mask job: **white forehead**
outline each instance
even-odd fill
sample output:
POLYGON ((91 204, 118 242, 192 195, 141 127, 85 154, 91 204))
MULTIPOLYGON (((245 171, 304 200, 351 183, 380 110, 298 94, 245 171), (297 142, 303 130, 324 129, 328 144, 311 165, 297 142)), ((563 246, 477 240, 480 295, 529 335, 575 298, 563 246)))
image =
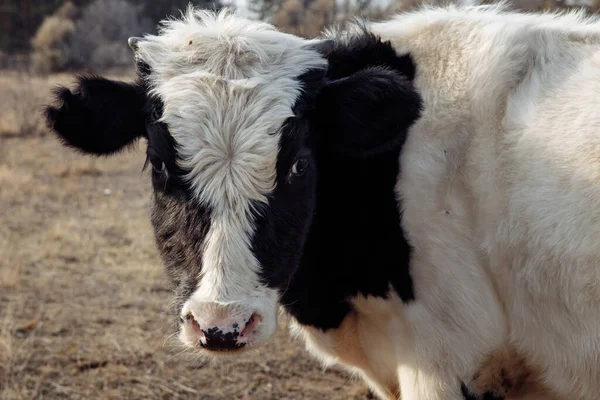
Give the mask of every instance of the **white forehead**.
POLYGON ((164 105, 163 120, 167 125, 178 146, 177 150, 182 166, 191 171, 189 178, 198 197, 218 208, 247 207, 250 200, 264 200, 264 195, 273 190, 281 124, 293 115, 292 108, 301 92, 301 84, 297 78, 310 69, 326 67, 326 60, 311 46, 316 42, 280 32, 267 23, 245 19, 226 9, 217 13, 189 8, 182 18, 164 21, 158 35, 147 35, 139 42, 136 56, 148 64, 152 72, 148 79, 152 95, 159 96, 164 105))
POLYGON ((180 19, 162 20, 158 35, 146 35, 140 44, 138 53, 155 71, 154 79, 164 80, 176 75, 196 72, 200 70, 216 75, 228 80, 246 79, 260 75, 273 77, 288 76, 314 66, 322 66, 325 62, 318 53, 306 46, 316 42, 278 31, 274 26, 264 22, 246 19, 225 8, 217 13, 206 10, 198 10, 190 7, 180 19))

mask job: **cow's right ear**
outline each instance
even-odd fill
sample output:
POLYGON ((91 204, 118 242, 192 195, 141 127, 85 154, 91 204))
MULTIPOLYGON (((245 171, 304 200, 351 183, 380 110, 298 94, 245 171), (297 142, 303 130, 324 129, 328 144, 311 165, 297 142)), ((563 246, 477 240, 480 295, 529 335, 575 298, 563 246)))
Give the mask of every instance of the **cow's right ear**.
POLYGON ((134 143, 137 139, 145 135, 146 114, 144 110, 146 99, 146 95, 140 86, 133 84, 92 76, 83 76, 78 78, 77 87, 72 91, 65 87, 59 87, 55 92, 57 106, 46 106, 45 113, 48 126, 52 129, 66 146, 76 149, 86 154, 107 155, 115 153, 134 143))

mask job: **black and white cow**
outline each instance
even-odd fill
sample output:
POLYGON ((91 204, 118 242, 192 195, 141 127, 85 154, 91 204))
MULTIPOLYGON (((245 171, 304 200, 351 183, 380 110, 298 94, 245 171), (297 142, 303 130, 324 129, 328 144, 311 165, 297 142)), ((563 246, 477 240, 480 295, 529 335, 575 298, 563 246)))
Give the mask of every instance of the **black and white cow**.
POLYGON ((278 305, 292 315, 294 331, 305 339, 308 350, 328 364, 340 363, 363 378, 382 399, 424 400, 496 398, 597 399, 600 388, 600 184, 600 24, 579 14, 552 15, 517 14, 499 6, 424 8, 378 23, 355 24, 310 40, 279 32, 269 24, 247 20, 229 12, 214 13, 189 9, 182 19, 165 21, 159 34, 130 39, 140 77, 135 83, 116 82, 97 77, 81 77, 74 91, 62 87, 57 94, 60 105, 46 109, 49 123, 66 145, 88 154, 105 155, 117 152, 145 138, 154 191, 151 218, 160 252, 176 291, 181 341, 206 355, 229 355, 264 344, 275 331, 278 305))

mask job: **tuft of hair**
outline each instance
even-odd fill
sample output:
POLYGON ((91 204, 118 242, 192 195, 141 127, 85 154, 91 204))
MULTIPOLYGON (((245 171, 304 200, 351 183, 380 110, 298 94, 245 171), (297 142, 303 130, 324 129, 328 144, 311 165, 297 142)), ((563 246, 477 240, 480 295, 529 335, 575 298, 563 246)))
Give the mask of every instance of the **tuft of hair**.
POLYGON ((139 57, 149 64, 154 72, 151 77, 155 86, 175 75, 189 74, 200 71, 229 80, 247 79, 260 75, 269 75, 271 79, 285 75, 287 67, 298 60, 302 66, 308 57, 313 58, 312 63, 306 67, 324 67, 324 60, 307 45, 316 42, 279 31, 269 23, 247 19, 240 16, 234 11, 226 7, 217 12, 203 9, 196 9, 190 5, 180 18, 169 18, 161 21, 157 35, 146 35, 139 44, 138 53, 139 57), (284 71, 278 71, 281 66, 284 71))

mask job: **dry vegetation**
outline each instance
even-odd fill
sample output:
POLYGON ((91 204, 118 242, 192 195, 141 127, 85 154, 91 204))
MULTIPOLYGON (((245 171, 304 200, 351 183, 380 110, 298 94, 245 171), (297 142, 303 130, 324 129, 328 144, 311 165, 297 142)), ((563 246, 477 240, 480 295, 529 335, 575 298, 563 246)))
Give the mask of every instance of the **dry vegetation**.
POLYGON ((0 70, 1 110, 0 131, 0 399, 146 399, 167 398, 228 399, 362 399, 367 397, 363 385, 334 370, 324 372, 318 364, 307 356, 299 343, 289 339, 285 328, 261 351, 214 365, 207 365, 184 356, 167 340, 171 318, 165 311, 170 298, 155 248, 148 220, 149 177, 141 172, 144 148, 110 159, 88 159, 66 150, 51 136, 46 135, 38 113, 53 85, 73 81, 69 74, 38 78, 0 70))

